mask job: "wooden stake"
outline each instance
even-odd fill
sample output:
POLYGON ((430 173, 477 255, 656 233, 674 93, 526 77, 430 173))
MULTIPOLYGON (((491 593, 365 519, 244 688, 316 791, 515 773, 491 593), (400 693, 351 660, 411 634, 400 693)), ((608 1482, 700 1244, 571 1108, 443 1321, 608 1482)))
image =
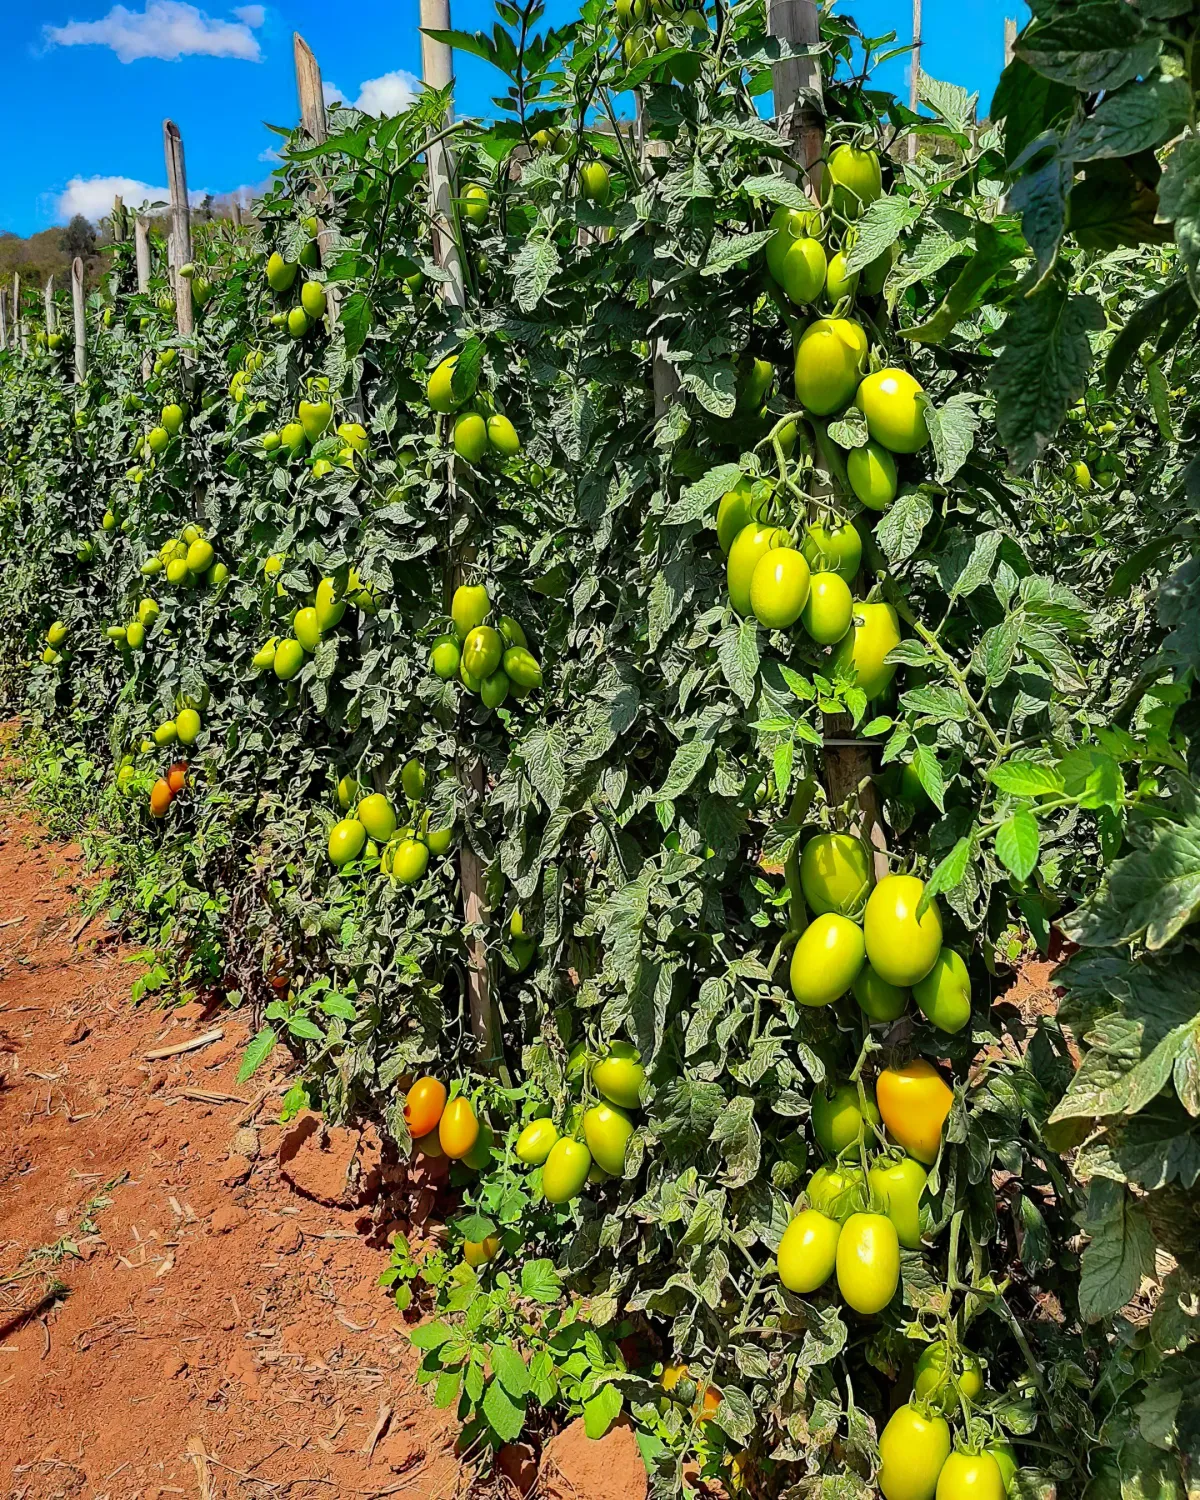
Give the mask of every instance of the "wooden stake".
MULTIPOLYGON (((328 134, 321 73, 314 54, 297 31, 294 35, 294 59, 298 93, 301 126, 316 146, 325 143, 328 134)), ((327 265, 333 250, 333 236, 320 214, 320 208, 329 201, 327 192, 321 182, 316 182, 312 191, 312 199, 318 211, 317 247, 322 267, 327 265)), ((337 286, 326 284, 326 293, 329 327, 336 326, 340 308, 340 295, 337 286)))
POLYGON ((231 220, 234 228, 240 230, 242 226, 242 209, 239 199, 234 197, 231 207, 231 220))
POLYGON ((176 325, 180 336, 190 336, 195 328, 190 283, 178 275, 179 267, 192 261, 189 207, 183 142, 178 126, 169 119, 163 123, 164 149, 169 186, 171 229, 169 242, 171 282, 176 304, 176 325))
MULTIPOLYGON (((496 1027, 486 943, 480 930, 488 918, 483 863, 465 838, 460 845, 460 878, 463 894, 465 923, 475 931, 469 940, 467 986, 472 1033, 481 1065, 490 1070, 502 1061, 496 1027)), ((462 263, 454 228, 457 222, 454 200, 454 159, 446 142, 440 142, 428 147, 427 159, 434 230, 434 258, 450 279, 440 287, 445 301, 456 307, 466 306, 462 263)), ((420 0, 420 15, 423 81, 429 88, 444 89, 452 82, 452 51, 447 45, 426 35, 425 30, 449 30, 451 25, 449 0, 420 0)), ((470 807, 479 801, 485 790, 482 761, 472 755, 458 770, 470 807)), ((464 566, 474 559, 473 549, 463 547, 456 558, 451 587, 465 581, 464 566)), ((456 492, 453 453, 446 455, 451 504, 455 508, 456 492)), ((447 111, 447 124, 452 115, 452 106, 447 111)))
POLYGON ((1006 17, 1004 23, 1004 51, 1006 68, 1012 62, 1015 54, 1015 48, 1018 32, 1018 22, 1014 19, 1006 17))
POLYGON ((19 273, 14 272, 12 297, 13 305, 14 341, 18 344, 23 355, 28 353, 28 333, 27 326, 22 316, 21 295, 21 279, 19 273))
POLYGON ((135 224, 135 249, 138 291, 142 294, 148 293, 151 273, 151 260, 149 240, 149 223, 146 216, 138 214, 135 224))
POLYGON ((45 328, 47 335, 57 331, 56 309, 54 299, 54 276, 49 274, 44 285, 43 295, 45 314, 45 328))
POLYGON ((86 376, 87 363, 86 356, 86 330, 84 284, 84 267, 82 258, 76 257, 72 263, 71 276, 71 285, 74 322, 75 364, 76 384, 83 384, 86 376))
POLYGON ((115 195, 112 214, 113 236, 114 243, 124 243, 128 234, 128 216, 123 203, 122 195, 115 195))
MULTIPOLYGON (((920 86, 922 35, 922 0, 912 0, 912 44, 910 78, 910 108, 914 114, 918 111, 920 86)), ((915 128, 908 137, 908 155, 910 162, 916 159, 918 147, 918 137, 915 128)))
MULTIPOLYGON (((810 194, 819 202, 824 148, 823 84, 819 58, 797 59, 773 65, 774 93, 778 129, 795 143, 796 165, 806 180, 810 194)), ((887 873, 886 840, 882 828, 878 798, 872 775, 871 752, 856 745, 827 745, 824 752, 825 782, 829 803, 834 807, 856 798, 861 815, 859 833, 875 846, 875 872, 877 880, 887 873)), ((768 32, 796 45, 811 45, 819 39, 819 14, 815 0, 768 0, 768 32)), ((818 469, 813 493, 829 493, 828 479, 818 469)), ((828 726, 834 736, 840 728, 836 720, 828 726)))
POLYGON ((8 348, 7 303, 7 291, 0 287, 0 352, 6 352, 8 348))

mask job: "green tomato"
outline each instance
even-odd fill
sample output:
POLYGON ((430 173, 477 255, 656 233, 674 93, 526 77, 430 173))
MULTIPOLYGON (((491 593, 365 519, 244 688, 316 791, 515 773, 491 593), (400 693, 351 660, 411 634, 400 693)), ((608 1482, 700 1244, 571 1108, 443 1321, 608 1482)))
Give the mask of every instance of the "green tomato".
POLYGON ((846 459, 847 474, 852 490, 863 505, 872 510, 882 512, 896 497, 899 482, 896 462, 891 452, 876 442, 868 442, 865 446, 852 450, 846 459))
POLYGON ((486 420, 482 414, 472 411, 462 413, 456 418, 453 431, 453 446, 459 457, 472 465, 478 465, 488 450, 488 433, 486 420))
POLYGON ((485 706, 492 710, 499 708, 508 697, 511 687, 510 679, 503 670, 499 670, 480 679, 480 696, 485 706))
POLYGON ((943 1032, 956 1033, 969 1023, 971 1011, 971 987, 968 969, 962 957, 953 950, 943 946, 930 972, 913 986, 914 997, 920 1010, 933 1025, 943 1032))
POLYGON ((793 953, 790 969, 790 980, 793 993, 801 1004, 818 1007, 830 1004, 846 992, 861 968, 865 957, 863 930, 855 923, 833 912, 817 916, 800 936, 793 953))
POLYGON ((300 298, 302 307, 308 318, 314 321, 324 317, 327 306, 327 299, 325 290, 321 283, 314 281, 305 281, 301 289, 300 298))
POLYGON ((528 648, 528 641, 525 633, 519 622, 509 615, 501 615, 497 623, 497 627, 507 647, 515 647, 528 648))
POLYGON ((461 652, 457 638, 449 633, 438 637, 434 640, 430 654, 430 666, 436 676, 443 680, 449 680, 458 674, 461 658, 461 652))
POLYGON ((294 635, 306 652, 310 654, 315 652, 321 640, 321 630, 316 609, 310 606, 299 609, 293 618, 292 625, 294 635))
POLYGON ((855 917, 861 914, 872 885, 872 864, 870 855, 862 840, 852 835, 829 833, 816 835, 805 844, 800 861, 800 881, 804 899, 815 916, 833 912, 844 917, 855 917))
POLYGON ((900 642, 899 618, 894 608, 886 602, 856 605, 854 625, 835 649, 831 664, 836 672, 850 679, 863 690, 869 700, 879 697, 889 686, 896 672, 896 665, 886 661, 887 654, 900 642))
POLYGON ((727 586, 732 607, 742 616, 751 614, 751 584, 757 565, 770 551, 788 545, 790 539, 787 532, 773 526, 750 522, 738 533, 730 548, 727 565, 727 586))
POLYGON ((972 1454, 954 1451, 947 1459, 939 1475, 936 1490, 937 1500, 1003 1500, 1006 1492, 1002 1469, 994 1456, 989 1453, 972 1454))
POLYGON ((927 1173, 921 1164, 909 1157, 898 1159, 881 1157, 871 1167, 868 1174, 868 1187, 884 1201, 886 1214, 895 1226, 900 1244, 909 1249, 919 1249, 921 1245, 919 1214, 919 1203, 927 1181, 927 1173))
POLYGON ((830 1091, 821 1086, 813 1093, 811 1104, 811 1118, 814 1136, 827 1155, 834 1158, 858 1143, 867 1132, 867 1126, 878 1126, 881 1122, 879 1112, 871 1092, 866 1090, 864 1111, 856 1083, 845 1082, 837 1085, 830 1091))
POLYGON ((813 1292, 825 1283, 834 1271, 841 1226, 836 1220, 812 1208, 800 1211, 793 1217, 784 1233, 776 1254, 779 1278, 783 1286, 796 1293, 805 1294, 813 1292))
POLYGON ((611 193, 611 179, 607 167, 598 160, 585 163, 580 172, 580 183, 585 196, 593 203, 607 204, 611 193))
POLYGON ((521 689, 532 690, 541 687, 543 680, 542 668, 526 647, 522 644, 509 646, 504 652, 502 660, 503 670, 507 677, 521 689))
POLYGON ((942 945, 942 924, 936 900, 931 902, 919 921, 917 911, 924 892, 924 883, 914 876, 889 875, 879 882, 868 900, 864 917, 864 928, 867 956, 872 966, 884 980, 899 987, 913 987, 933 969, 942 945))
POLYGON ((874 1023, 889 1023, 899 1017, 906 1009, 911 992, 906 988, 893 985, 882 978, 868 962, 862 970, 852 986, 854 996, 864 1014, 874 1023))
POLYGON ((854 611, 852 594, 849 585, 837 572, 819 572, 812 576, 808 598, 801 613, 801 622, 809 635, 817 644, 835 645, 845 636, 851 625, 854 611))
POLYGON ((627 1146, 634 1129, 633 1123, 621 1108, 603 1102, 583 1112, 582 1125, 585 1141, 595 1163, 613 1176, 623 1176, 627 1146))
POLYGON ((825 283, 827 270, 825 250, 816 238, 801 238, 792 242, 782 262, 780 274, 777 279, 789 300, 798 306, 809 305, 817 300, 825 283))
POLYGON ((901 369, 887 368, 870 374, 859 384, 855 403, 865 416, 871 438, 893 453, 908 454, 916 453, 927 445, 929 437, 925 416, 924 391, 914 377, 901 369))
POLYGON ((835 147, 828 159, 826 173, 831 205, 836 213, 849 220, 858 219, 870 205, 882 195, 882 175, 880 159, 874 151, 861 149, 849 143, 835 147))
POLYGON ((610 1044, 607 1054, 594 1063, 591 1073, 592 1082, 605 1098, 625 1109, 640 1108, 640 1097, 645 1075, 638 1050, 630 1043, 617 1041, 610 1044))
POLYGON ((412 802, 419 802, 424 794, 427 780, 425 772, 419 760, 414 757, 409 759, 404 765, 401 774, 401 784, 406 795, 412 802))
POLYGON ((853 297, 858 287, 860 276, 859 271, 849 272, 847 268, 848 257, 844 251, 839 251, 829 261, 825 281, 825 290, 830 303, 835 305, 846 298, 853 297))
POLYGON ((336 626, 344 615, 347 605, 346 599, 338 597, 336 585, 334 578, 325 577, 319 583, 316 591, 314 605, 317 624, 320 631, 326 631, 336 626))
POLYGON ((761 556, 751 577, 750 590, 751 610, 761 625, 769 629, 787 629, 799 619, 808 600, 810 583, 809 565, 801 552, 791 547, 779 546, 761 556))
POLYGON ((360 801, 356 810, 356 815, 372 839, 381 844, 385 844, 392 839, 397 827, 397 820, 395 812, 389 800, 383 794, 375 792, 368 795, 360 801))
POLYGON ((297 639, 288 637, 279 641, 274 650, 272 664, 276 676, 282 681, 289 681, 295 678, 302 668, 306 659, 304 649, 297 639))
POLYGON ((950 1414, 958 1411, 957 1389, 971 1402, 976 1401, 983 1390, 983 1374, 978 1358, 969 1350, 960 1350, 952 1354, 947 1343, 939 1341, 926 1346, 916 1362, 913 1383, 914 1395, 920 1400, 933 1403, 935 1408, 950 1414))
POLYGON ((839 1290, 844 1301, 857 1312, 868 1316, 878 1313, 890 1303, 899 1285, 900 1273, 900 1256, 897 1232, 891 1220, 881 1214, 859 1213, 851 1216, 842 1227, 838 1243, 836 1269, 839 1290))
POLYGON ((519 1134, 514 1150, 518 1159, 527 1165, 540 1166, 545 1162, 555 1144, 559 1139, 558 1129, 548 1117, 531 1121, 519 1134))
POLYGON ((809 1206, 841 1223, 853 1213, 862 1211, 866 1205, 865 1178, 860 1167, 831 1163, 819 1167, 809 1181, 806 1191, 809 1206))
POLYGON ((577 1140, 563 1137, 553 1144, 542 1170, 542 1188, 547 1201, 557 1204, 568 1201, 581 1191, 592 1165, 592 1156, 587 1146, 577 1140))
POLYGON ((176 716, 175 722, 179 742, 186 746, 194 744, 201 731, 201 719, 199 714, 196 710, 189 708, 184 708, 176 716))
POLYGON ((296 278, 298 268, 296 264, 286 262, 277 251, 269 256, 266 267, 266 279, 271 289, 277 292, 288 291, 296 278))
POLYGON ((497 672, 501 667, 504 651, 504 642, 498 631, 488 625, 478 625, 467 634, 463 644, 462 662, 468 672, 474 677, 482 680, 497 672))
POLYGON ((315 444, 331 424, 333 415, 332 405, 326 398, 318 402, 312 403, 302 399, 298 405, 298 418, 307 440, 311 444, 315 444))
POLYGON ((1012 1481, 1020 1465, 1014 1449, 1011 1444, 1002 1441, 989 1444, 984 1451, 990 1454, 996 1461, 1000 1469, 1006 1494, 1011 1488, 1012 1481))
POLYGON ((506 415, 494 413, 487 418, 486 426, 489 446, 503 458, 512 458, 521 452, 521 442, 515 426, 506 415))
POLYGON ((807 526, 801 549, 813 572, 835 572, 848 584, 852 583, 860 568, 863 548, 861 536, 853 523, 846 521, 829 526, 819 523, 807 526))
POLYGON ((743 476, 732 489, 723 495, 718 506, 716 525, 718 541, 723 553, 727 556, 734 540, 741 530, 758 518, 758 508, 752 501, 753 482, 743 476))
POLYGON ((484 584, 474 585, 461 585, 456 589, 452 600, 451 615, 458 639, 462 643, 469 633, 486 619, 491 607, 488 592, 484 584))
POLYGON ((332 863, 339 867, 358 857, 365 845, 367 836, 366 829, 357 819, 343 819, 334 825, 330 832, 328 840, 328 854, 332 863))
POLYGON ((393 880, 402 885, 414 885, 423 878, 428 868, 430 853, 428 846, 418 839, 408 837, 400 840, 392 849, 390 860, 390 873, 393 880))
POLYGON ((847 319, 820 319, 807 326, 796 346, 794 372, 796 396, 808 410, 819 416, 831 415, 847 406, 854 395, 866 360, 868 345, 866 334, 858 323, 847 319))
POLYGON ((462 405, 467 396, 459 398, 454 395, 452 384, 453 371, 457 363, 458 355, 452 354, 440 361, 430 374, 426 390, 427 402, 434 411, 443 414, 449 414, 462 405))
POLYGON ((337 785, 336 795, 340 810, 347 811, 358 794, 359 785, 356 779, 349 775, 341 777, 337 785))
POLYGON ((877 1482, 885 1500, 934 1500, 939 1475, 951 1452, 950 1428, 942 1416, 928 1417, 912 1404, 905 1404, 894 1412, 880 1436, 879 1445, 881 1464, 877 1482))
POLYGON ((774 378, 774 367, 770 362, 753 356, 745 355, 738 361, 735 402, 735 411, 739 414, 759 412, 766 400, 774 378))
POLYGON ((774 232, 765 247, 765 257, 768 269, 773 278, 782 285, 783 281, 783 266, 793 245, 799 241, 813 239, 821 232, 820 216, 818 210, 800 210, 778 207, 773 214, 769 226, 774 232))

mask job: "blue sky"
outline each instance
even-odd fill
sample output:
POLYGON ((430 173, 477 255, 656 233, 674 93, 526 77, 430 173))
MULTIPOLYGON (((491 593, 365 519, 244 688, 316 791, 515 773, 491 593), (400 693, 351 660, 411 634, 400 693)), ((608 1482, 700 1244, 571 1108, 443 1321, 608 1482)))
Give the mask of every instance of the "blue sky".
MULTIPOLYGON (((0 228, 26 235, 82 212, 94 219, 107 210, 117 190, 131 203, 165 182, 161 130, 164 117, 174 118, 184 134, 190 188, 221 194, 254 188, 270 174, 273 137, 262 122, 291 125, 297 116, 291 42, 298 29, 316 52, 325 79, 352 102, 378 113, 403 101, 420 67, 416 0, 357 0, 332 6, 325 0, 285 0, 227 5, 220 0, 4 0, 0 5, 0 56, 16 61, 5 70, 9 121, 30 123, 10 141, 0 179, 0 228)), ((1004 14, 1027 15, 1021 0, 924 0, 925 70, 978 92, 985 111, 1002 64, 1004 14)), ((853 15, 866 32, 878 35, 893 29, 908 37, 909 0, 839 0, 839 9, 853 15)), ((499 76, 472 57, 456 57, 457 108, 465 114, 486 112, 499 76)), ((491 25, 491 0, 451 0, 454 25, 470 30, 491 25)), ((905 92, 905 60, 897 59, 879 72, 880 84, 905 92)), ((564 20, 572 11, 571 0, 550 0, 550 19, 564 20)))

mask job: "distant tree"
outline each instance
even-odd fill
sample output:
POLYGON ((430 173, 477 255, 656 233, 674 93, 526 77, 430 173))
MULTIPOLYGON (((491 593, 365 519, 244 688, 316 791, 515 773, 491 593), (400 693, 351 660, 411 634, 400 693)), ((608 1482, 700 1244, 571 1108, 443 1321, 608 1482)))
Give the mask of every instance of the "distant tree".
POLYGON ((212 193, 207 193, 204 197, 199 207, 199 216, 201 220, 207 222, 213 218, 213 205, 214 201, 212 193))
POLYGON ((76 214, 62 233, 61 244, 64 251, 71 256, 86 256, 94 253, 96 242, 96 233, 92 224, 82 214, 76 214))

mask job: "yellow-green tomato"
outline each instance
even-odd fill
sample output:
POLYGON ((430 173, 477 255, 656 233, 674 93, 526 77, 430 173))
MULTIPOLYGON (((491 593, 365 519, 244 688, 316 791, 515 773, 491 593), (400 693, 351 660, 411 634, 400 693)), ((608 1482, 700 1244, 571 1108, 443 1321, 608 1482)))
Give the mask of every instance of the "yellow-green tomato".
POLYGON ((1013 1479, 1020 1465, 1015 1451, 1012 1445, 1006 1442, 996 1442, 989 1445, 984 1451, 990 1454, 995 1460, 1000 1468, 1006 1494, 1010 1490, 1013 1479))
POLYGON ((845 252, 839 251, 829 260, 825 280, 825 290, 830 303, 835 305, 845 298, 852 297, 857 290, 860 275, 858 271, 850 272, 847 268, 848 257, 845 252))
POLYGON ((818 319, 806 328, 796 346, 794 371, 796 396, 808 410, 820 416, 829 415, 844 408, 854 395, 866 360, 868 345, 866 334, 858 323, 847 319, 818 319))
POLYGON ((804 1294, 813 1292, 827 1281, 834 1270, 841 1225, 835 1220, 812 1208, 801 1211, 793 1217, 783 1235, 776 1256, 780 1282, 792 1292, 804 1294))
POLYGON ((436 638, 432 645, 430 655, 430 666, 436 676, 443 680, 449 680, 458 674, 461 658, 461 651, 458 641, 454 635, 446 634, 436 638))
POLYGON ((360 801, 357 808, 357 817, 366 829, 371 838, 382 844, 390 840, 395 832, 397 824, 396 814, 387 797, 380 793, 371 793, 360 801))
POLYGON ((906 1009, 911 992, 906 988, 893 985, 882 978, 868 962, 864 967, 852 986, 854 996, 864 1014, 874 1023, 888 1023, 898 1018, 906 1009))
POLYGON ((486 188, 481 184, 474 183, 467 185, 463 192, 462 198, 465 215, 471 223, 477 226, 484 224, 487 220, 490 206, 490 197, 486 188))
POLYGON ((574 1197, 581 1191, 592 1165, 592 1156, 587 1146, 577 1140, 563 1137, 553 1145, 542 1169, 542 1184, 544 1196, 551 1203, 563 1203, 574 1197))
POLYGON ((497 672, 501 666, 504 652, 504 642, 498 631, 488 625, 479 625, 468 633, 463 643, 462 654, 462 663, 471 675, 482 680, 497 672))
POLYGON ((909 1157, 898 1159, 882 1157, 871 1166, 868 1175, 868 1184, 872 1192, 883 1200, 887 1216, 895 1226, 900 1244, 909 1249, 919 1249, 921 1244, 919 1209, 920 1199, 926 1185, 927 1173, 921 1164, 909 1157))
POLYGON ((731 604, 738 613, 744 616, 751 614, 751 585, 756 567, 763 557, 772 550, 787 545, 790 540, 786 532, 773 526, 750 522, 738 533, 730 548, 727 565, 727 584, 731 604))
POLYGON ((623 1176, 627 1144, 634 1128, 632 1122, 624 1111, 606 1102, 594 1106, 585 1111, 582 1120, 585 1141, 594 1161, 605 1171, 615 1176, 623 1176))
POLYGON ((580 183, 586 197, 592 202, 600 204, 607 204, 611 191, 611 183, 609 171, 602 162, 593 161, 585 164, 580 170, 580 183))
POLYGON ((314 608, 318 630, 323 631, 331 629, 337 625, 344 615, 347 605, 346 599, 338 597, 335 580, 326 576, 319 582, 314 599, 314 608))
POLYGON ((936 1500, 1004 1500, 1006 1489, 1002 1469, 994 1456, 987 1452, 976 1454, 952 1452, 939 1473, 936 1490, 936 1500))
POLYGON ((835 212, 847 219, 858 219, 882 194, 882 174, 880 160, 874 151, 861 149, 851 144, 843 144, 834 149, 827 162, 827 175, 831 204, 835 212))
POLYGON ((844 1301, 857 1312, 866 1315, 876 1314, 889 1304, 898 1289, 900 1274, 900 1253, 897 1231, 890 1219, 881 1214, 859 1213, 851 1216, 842 1227, 838 1243, 836 1268, 839 1290, 844 1301))
POLYGON ((925 885, 918 877, 897 874, 884 877, 875 888, 868 900, 864 916, 864 928, 867 956, 873 968, 885 981, 900 987, 913 987, 932 970, 942 946, 942 924, 936 900, 932 901, 918 921, 917 913, 925 885))
POLYGON ((765 257, 769 271, 776 281, 781 283, 784 262, 791 248, 797 241, 814 238, 820 231, 820 214, 815 210, 798 210, 781 206, 776 209, 770 221, 770 227, 774 232, 765 249, 765 257))
POLYGON ((392 848, 390 860, 390 873, 394 881, 403 885, 414 885, 422 879, 428 868, 430 850, 424 842, 415 838, 409 837, 397 841, 392 848))
POLYGON ((841 1223, 853 1213, 861 1211, 866 1206, 865 1177, 860 1167, 830 1163, 818 1168, 809 1181, 805 1190, 809 1206, 841 1223))
POLYGON ((791 547, 781 546, 769 551, 760 558, 751 577, 750 592, 751 609, 759 622, 768 629, 787 629, 799 619, 808 600, 810 584, 810 572, 808 564, 801 552, 791 547))
POLYGON ((339 867, 358 857, 362 851, 366 842, 366 831, 363 825, 355 819, 343 819, 334 825, 330 832, 328 840, 328 854, 332 863, 339 867))
POLYGON ((893 1413, 879 1438, 881 1465, 876 1481, 885 1500, 935 1500, 939 1474, 951 1453, 951 1434, 946 1420, 940 1416, 927 1416, 911 1404, 906 1404, 893 1413))
POLYGON ((625 1109, 637 1109, 640 1105, 640 1096, 645 1074, 638 1050, 629 1043, 618 1041, 611 1044, 606 1055, 593 1065, 591 1076, 595 1086, 605 1098, 625 1109))
POLYGON ((847 457, 847 477, 856 496, 866 508, 881 512, 894 500, 898 490, 898 470, 892 453, 876 442, 868 442, 865 446, 852 450, 847 457))
POLYGON ((865 1091, 865 1108, 856 1084, 846 1081, 830 1090, 822 1086, 814 1092, 811 1102, 811 1118, 814 1135, 827 1156, 834 1157, 858 1143, 869 1126, 877 1126, 882 1122, 874 1099, 869 1091, 865 1091))
POLYGON ((824 248, 816 238, 799 238, 791 244, 783 260, 778 280, 789 300, 798 306, 805 306, 816 301, 825 283, 827 267, 824 248))
POLYGON ((893 453, 910 454, 920 451, 930 441, 925 416, 925 400, 923 388, 908 372, 894 368, 886 368, 866 376, 858 388, 856 404, 865 416, 871 438, 893 453))
POLYGON ((835 572, 848 584, 852 583, 860 567, 863 547, 861 535, 851 521, 842 521, 830 525, 815 523, 806 527, 801 549, 813 572, 835 572))
POLYGON ((426 390, 427 401, 434 411, 443 414, 452 412, 462 405, 466 397, 458 398, 454 395, 452 384, 453 372, 457 363, 458 355, 452 354, 443 358, 430 374, 426 390))
POLYGON ((940 1341, 926 1346, 917 1361, 914 1370, 914 1395, 920 1400, 933 1402, 936 1408, 952 1413, 960 1409, 956 1393, 959 1388, 969 1401, 975 1402, 983 1390, 983 1373, 978 1359, 970 1350, 959 1350, 953 1354, 945 1342, 940 1341))
POLYGON ((486 426, 489 446, 503 457, 508 458, 514 457, 521 451, 521 442, 515 426, 506 415, 494 413, 487 418, 486 426))
POLYGON ((549 1118, 535 1119, 524 1127, 519 1135, 514 1149, 518 1159, 529 1166, 540 1166, 545 1162, 555 1144, 559 1139, 558 1129, 549 1118))
POLYGON ((309 606, 296 611, 292 624, 294 635, 307 653, 315 652, 321 640, 322 634, 318 616, 315 607, 309 606))
POLYGON ((832 912, 844 917, 852 917, 861 914, 871 887, 872 877, 871 858, 862 840, 849 834, 826 833, 817 835, 807 841, 801 854, 800 865, 801 890, 814 916, 832 912))
POLYGON ((835 671, 851 679, 871 700, 880 696, 890 684, 896 672, 896 666, 886 660, 888 654, 900 641, 899 619, 894 607, 886 603, 856 604, 854 623, 834 652, 832 662, 835 671))
POLYGON ((304 664, 305 658, 304 648, 296 638, 284 637, 276 645, 271 663, 276 676, 282 681, 290 681, 298 675, 304 664))
POLYGON ((865 958, 863 930, 855 923, 832 912, 816 917, 800 936, 792 957, 790 971, 791 986, 796 999, 805 1006, 819 1007, 832 1003, 847 991, 861 968, 865 958))
POLYGON ((952 949, 943 946, 931 970, 924 978, 913 985, 913 995, 922 1013, 939 1030, 949 1033, 957 1033, 969 1022, 971 1011, 971 989, 969 973, 962 957, 952 949))
POLYGON ((727 556, 736 536, 752 521, 757 519, 757 508, 752 502, 753 485, 751 479, 742 476, 732 488, 722 496, 718 506, 716 526, 719 544, 723 553, 727 556))
POLYGON ((809 635, 817 644, 834 645, 844 637, 849 629, 853 618, 853 597, 848 583, 837 572, 821 572, 812 576, 807 600, 801 613, 801 622, 809 635))

